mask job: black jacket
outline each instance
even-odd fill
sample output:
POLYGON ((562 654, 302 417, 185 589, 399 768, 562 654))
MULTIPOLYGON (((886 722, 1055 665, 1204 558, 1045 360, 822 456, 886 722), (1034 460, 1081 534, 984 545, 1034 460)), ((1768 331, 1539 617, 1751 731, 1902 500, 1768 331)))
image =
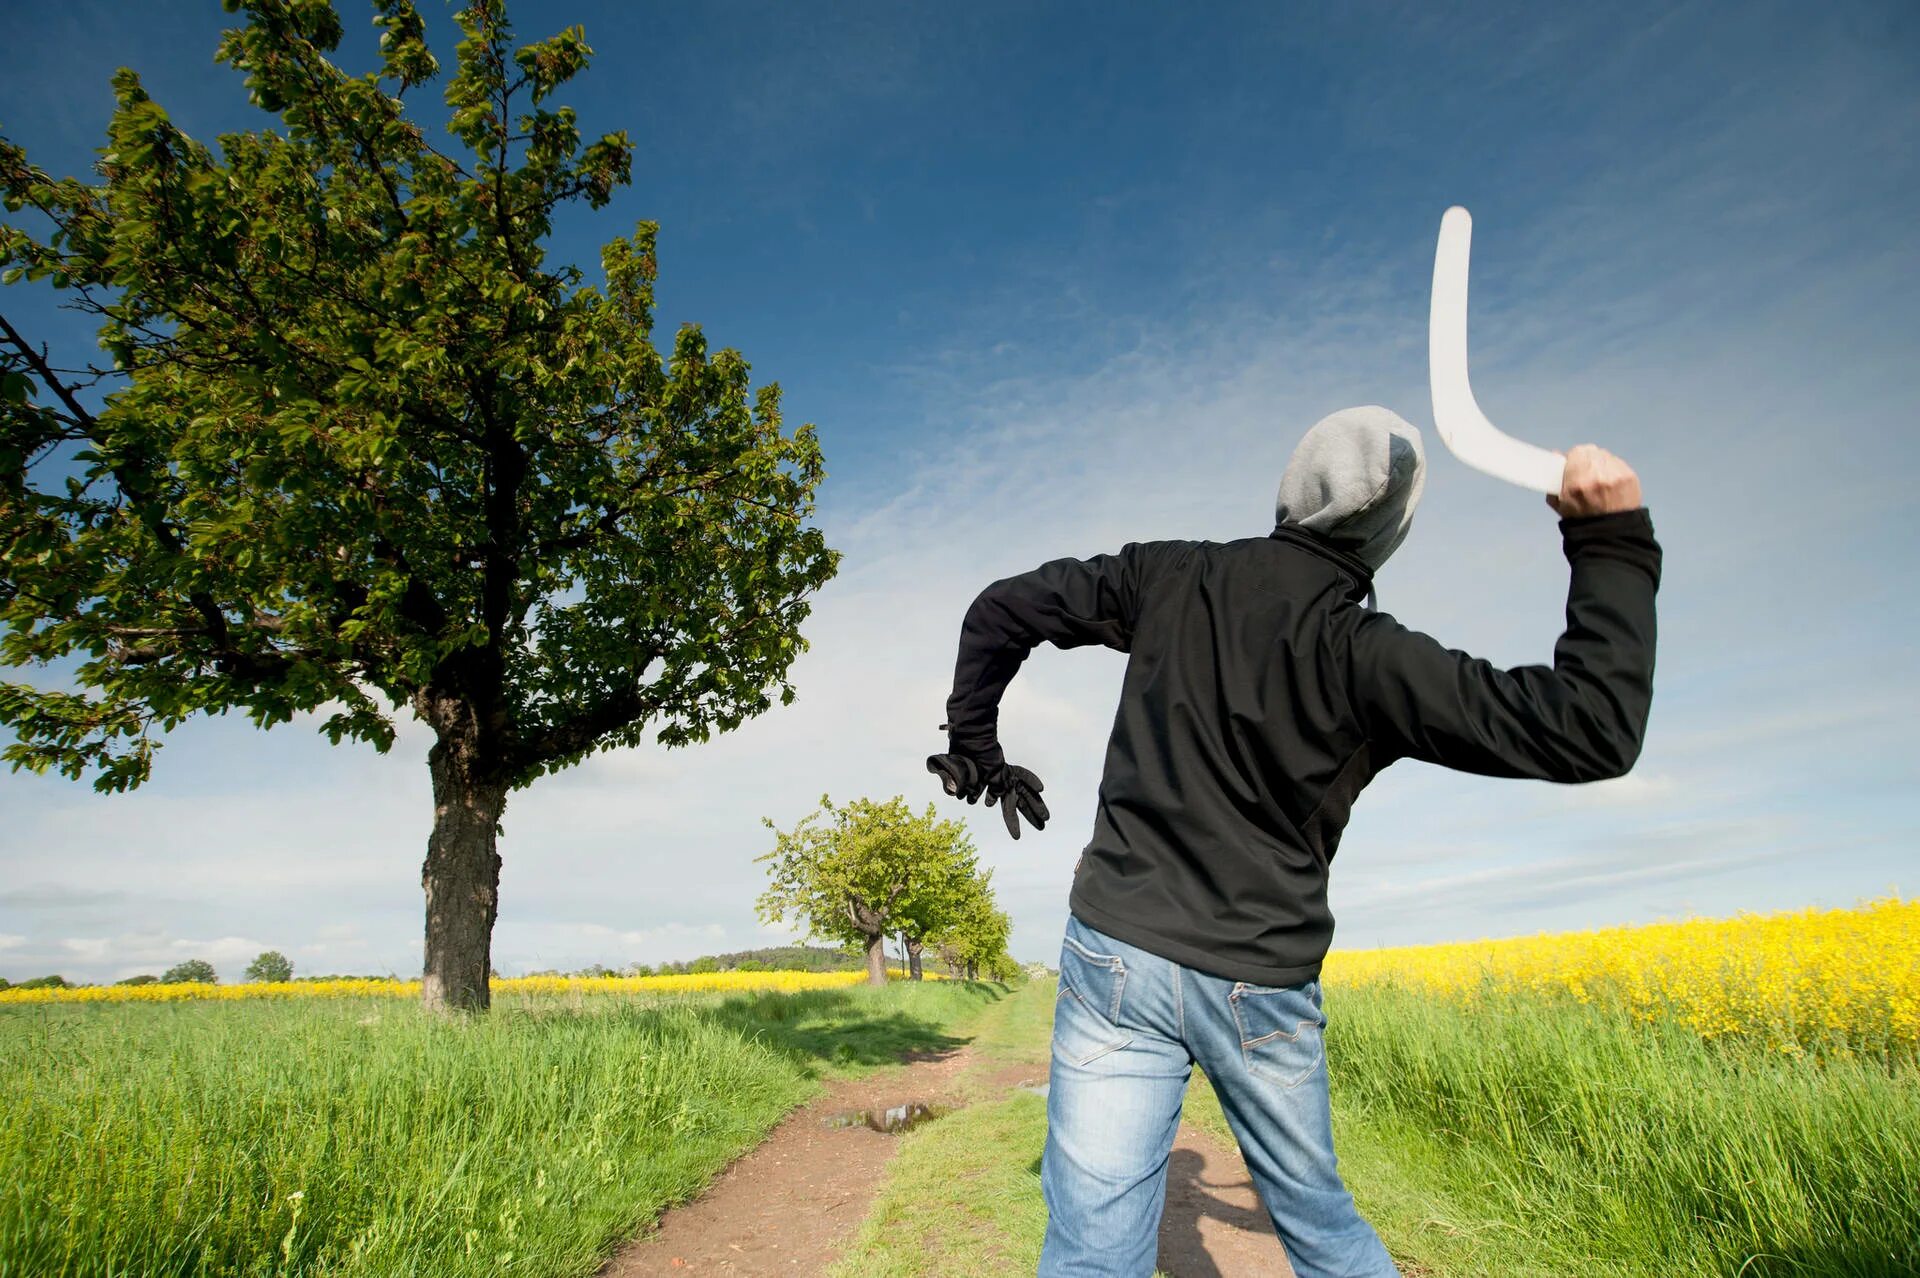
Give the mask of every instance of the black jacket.
POLYGON ((980 749, 996 740, 1000 695, 1031 650, 1043 641, 1065 648, 1097 643, 1131 654, 1106 755, 1094 829, 1075 872, 1069 908, 1085 922, 1131 944, 1199 970, 1261 985, 1290 985, 1316 977, 1334 931, 1326 894, 1328 871, 1356 796, 1378 772, 1403 757, 1486 775, 1578 782, 1620 776, 1639 756, 1651 702, 1661 550, 1645 509, 1559 520, 1571 574, 1564 630, 1552 664, 1499 669, 1360 605, 1372 582, 1367 565, 1295 525, 1227 543, 1177 540, 1129 543, 1116 554, 1057 559, 987 586, 966 611, 947 716, 953 750, 980 749))

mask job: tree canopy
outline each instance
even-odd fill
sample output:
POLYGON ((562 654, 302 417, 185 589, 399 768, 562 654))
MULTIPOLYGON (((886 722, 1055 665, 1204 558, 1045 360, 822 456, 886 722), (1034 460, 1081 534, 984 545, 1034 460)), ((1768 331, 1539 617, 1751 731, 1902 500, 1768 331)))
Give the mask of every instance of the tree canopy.
POLYGON ((202 983, 213 984, 218 982, 217 972, 211 963, 202 959, 189 959, 168 969, 160 978, 161 983, 202 983))
POLYGON ((247 981, 271 983, 292 981, 294 965, 282 952, 270 950, 261 953, 244 969, 247 981))

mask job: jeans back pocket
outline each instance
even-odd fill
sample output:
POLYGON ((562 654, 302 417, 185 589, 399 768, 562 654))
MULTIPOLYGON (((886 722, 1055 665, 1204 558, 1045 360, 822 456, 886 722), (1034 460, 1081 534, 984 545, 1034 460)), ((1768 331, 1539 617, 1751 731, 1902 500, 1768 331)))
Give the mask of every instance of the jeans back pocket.
POLYGON ((1326 1024, 1317 980, 1286 987, 1265 987, 1237 981, 1228 999, 1238 1028, 1244 1063, 1250 1073, 1285 1088, 1293 1088, 1308 1079, 1324 1060, 1324 1029, 1326 1024))
POLYGON ((1131 1042, 1131 1035, 1118 1023, 1127 973, 1121 956, 1099 953, 1068 934, 1063 940, 1053 1036, 1053 1051, 1074 1065, 1085 1065, 1131 1042))

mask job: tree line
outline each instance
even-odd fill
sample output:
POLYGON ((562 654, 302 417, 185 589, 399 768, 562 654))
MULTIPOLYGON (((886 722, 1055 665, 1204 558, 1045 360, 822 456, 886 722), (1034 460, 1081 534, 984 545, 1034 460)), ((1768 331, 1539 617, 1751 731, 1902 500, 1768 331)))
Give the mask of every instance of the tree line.
MULTIPOLYGON (((195 958, 184 961, 169 968, 162 975, 140 974, 113 981, 113 985, 132 986, 152 984, 202 983, 215 984, 219 979, 215 967, 207 960, 195 958)), ((294 980, 294 968, 290 959, 278 950, 267 950, 258 955, 244 970, 247 982, 264 983, 288 982, 294 980)), ((57 973, 15 983, 0 977, 0 989, 71 988, 89 983, 69 981, 57 973)), ((331 979, 324 977, 308 977, 312 980, 331 979)))

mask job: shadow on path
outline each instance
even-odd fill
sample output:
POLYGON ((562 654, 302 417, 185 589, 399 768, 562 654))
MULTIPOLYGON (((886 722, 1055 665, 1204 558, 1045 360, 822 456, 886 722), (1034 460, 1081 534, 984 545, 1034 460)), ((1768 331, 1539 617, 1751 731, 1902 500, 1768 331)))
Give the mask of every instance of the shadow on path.
POLYGON ((1269 1219, 1237 1155, 1206 1148, 1185 1133, 1170 1154, 1166 1204, 1159 1235, 1158 1268, 1171 1278, 1237 1278, 1251 1274, 1290 1273, 1269 1219))

